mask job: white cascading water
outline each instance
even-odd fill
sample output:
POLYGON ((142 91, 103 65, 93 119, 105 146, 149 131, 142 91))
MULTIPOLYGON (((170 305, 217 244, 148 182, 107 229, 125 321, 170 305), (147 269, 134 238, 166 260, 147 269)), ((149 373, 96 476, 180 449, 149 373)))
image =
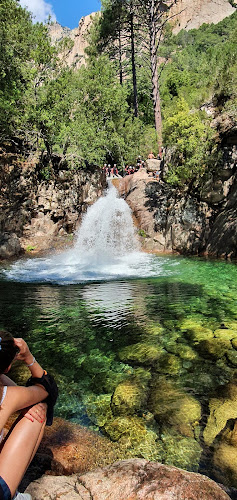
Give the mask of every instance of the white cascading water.
POLYGON ((119 257, 125 256, 129 253, 139 250, 138 242, 136 238, 130 208, 124 200, 118 197, 115 187, 111 185, 105 197, 101 197, 94 205, 89 208, 78 232, 78 236, 76 244, 73 250, 73 258, 78 258, 78 255, 84 259, 89 260, 93 262, 93 258, 98 264, 107 263, 119 257))
POLYGON ((161 274, 161 267, 156 260, 156 264, 153 257, 140 251, 133 224, 131 210, 125 201, 119 197, 114 186, 110 185, 106 195, 97 200, 88 210, 83 219, 77 234, 77 239, 74 247, 62 253, 44 258, 37 258, 18 261, 2 272, 7 279, 28 282, 47 282, 67 284, 74 283, 80 283, 88 281, 108 280, 120 278, 154 276, 161 274))

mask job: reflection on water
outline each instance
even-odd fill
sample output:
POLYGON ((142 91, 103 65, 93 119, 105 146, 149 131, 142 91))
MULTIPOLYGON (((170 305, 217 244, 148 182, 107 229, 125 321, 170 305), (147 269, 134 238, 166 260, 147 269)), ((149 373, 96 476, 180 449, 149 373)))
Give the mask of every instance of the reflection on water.
POLYGON ((139 456, 211 475, 222 482, 231 482, 233 478, 229 472, 227 481, 221 450, 227 442, 237 451, 234 431, 233 408, 237 407, 237 394, 235 379, 237 368, 237 270, 234 264, 183 258, 153 258, 154 266, 164 270, 159 276, 135 279, 125 279, 58 286, 53 284, 0 281, 0 328, 7 328, 15 334, 24 336, 43 365, 55 373, 60 385, 60 396, 56 412, 65 418, 87 425, 105 434, 121 445, 122 457, 139 456), (213 468, 213 463, 218 463, 218 470, 213 468))
POLYGON ((82 291, 82 296, 90 313, 93 323, 98 324, 101 322, 105 324, 111 324, 114 326, 120 326, 125 323, 134 306, 133 302, 134 300, 134 294, 135 288, 131 282, 108 282, 104 283, 93 284, 89 286, 85 286, 82 291))

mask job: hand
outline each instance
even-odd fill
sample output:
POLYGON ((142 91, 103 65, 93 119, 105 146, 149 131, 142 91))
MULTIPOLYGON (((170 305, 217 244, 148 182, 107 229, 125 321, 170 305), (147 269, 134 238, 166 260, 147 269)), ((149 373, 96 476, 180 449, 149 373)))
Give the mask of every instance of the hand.
POLYGON ((14 338, 14 342, 17 347, 19 348, 20 352, 17 354, 15 359, 25 362, 26 364, 30 364, 32 361, 33 357, 26 342, 21 338, 14 338))
POLYGON ((32 422, 37 421, 40 423, 42 423, 46 420, 47 404, 45 403, 39 403, 31 407, 25 409, 21 412, 23 416, 32 422))

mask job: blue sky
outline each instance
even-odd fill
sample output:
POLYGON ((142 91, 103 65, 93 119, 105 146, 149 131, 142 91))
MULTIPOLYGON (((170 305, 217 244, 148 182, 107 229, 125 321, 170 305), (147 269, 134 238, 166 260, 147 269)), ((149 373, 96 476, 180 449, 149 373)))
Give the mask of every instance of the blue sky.
POLYGON ((92 12, 99 11, 101 7, 100 0, 20 0, 20 4, 24 7, 26 7, 32 12, 35 17, 35 21, 44 22, 48 18, 49 14, 53 19, 58 21, 62 26, 66 26, 72 29, 78 26, 80 19, 84 16, 91 14, 92 12))

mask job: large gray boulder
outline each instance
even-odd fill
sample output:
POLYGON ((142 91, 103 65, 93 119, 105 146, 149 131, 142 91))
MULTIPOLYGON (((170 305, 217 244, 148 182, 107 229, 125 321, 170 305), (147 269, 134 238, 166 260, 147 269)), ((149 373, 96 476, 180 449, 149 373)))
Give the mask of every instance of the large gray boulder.
POLYGON ((6 234, 0 233, 0 259, 8 259, 15 256, 19 255, 22 251, 23 250, 21 246, 20 241, 16 234, 14 233, 10 234, 6 234))

